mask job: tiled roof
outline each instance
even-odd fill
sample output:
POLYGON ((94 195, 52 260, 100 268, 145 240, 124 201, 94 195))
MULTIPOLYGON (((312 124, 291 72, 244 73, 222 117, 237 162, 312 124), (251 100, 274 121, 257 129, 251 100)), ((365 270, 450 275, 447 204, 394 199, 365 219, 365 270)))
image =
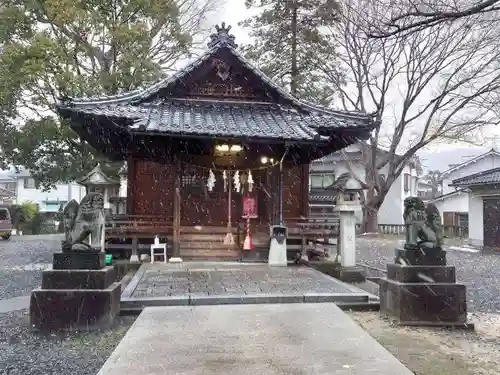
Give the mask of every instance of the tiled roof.
POLYGON ((112 185, 119 184, 119 182, 111 178, 104 173, 101 168, 99 162, 87 175, 77 181, 78 184, 86 186, 87 185, 112 185))
POLYGON ((335 201, 336 197, 334 194, 330 194, 324 193, 326 194, 310 194, 309 197, 309 203, 313 203, 313 204, 317 202, 326 203, 332 203, 335 201))
MULTIPOLYGON (((429 203, 430 202, 434 202, 442 200, 447 199, 456 195, 459 195, 463 193, 468 193, 468 189, 459 189, 457 190, 443 195, 433 198, 432 197, 428 198, 429 203)), ((422 197, 420 198, 424 198, 426 197, 422 197)))
POLYGON ((231 105, 223 103, 179 102, 172 101, 159 104, 144 104, 135 106, 126 104, 120 105, 107 105, 79 107, 77 112, 97 116, 133 118, 134 122, 130 127, 131 130, 174 134, 192 134, 216 136, 270 138, 297 140, 327 140, 327 137, 320 136, 314 128, 322 124, 332 128, 345 129, 354 125, 338 120, 336 116, 302 113, 291 107, 287 108, 278 105, 258 104, 249 104, 231 105))
POLYGON ((465 186, 487 184, 493 184, 497 183, 500 184, 500 168, 496 168, 484 171, 474 174, 457 179, 453 180, 450 186, 465 186))
MULTIPOLYGON (((70 111, 92 111, 92 106, 99 106, 102 114, 108 113, 112 116, 121 115, 125 117, 132 116, 143 116, 147 109, 139 104, 157 95, 161 91, 173 86, 177 82, 187 77, 210 58, 222 49, 226 50, 236 58, 243 66, 254 74, 266 85, 294 107, 298 108, 303 112, 311 114, 313 116, 304 118, 305 124, 309 127, 327 129, 331 127, 336 128, 359 128, 368 132, 373 128, 374 124, 370 116, 366 114, 358 112, 339 111, 319 106, 297 99, 276 84, 242 55, 238 52, 234 43, 234 37, 229 34, 230 27, 226 27, 223 23, 221 28, 217 28, 217 34, 212 35, 208 50, 203 55, 174 74, 146 88, 111 96, 107 96, 95 98, 62 98, 57 107, 62 114, 66 114, 70 111), (314 116, 323 116, 328 117, 317 122, 314 116)), ((295 128, 287 130, 287 132, 295 132, 295 128)), ((298 138, 302 138, 305 134, 299 134, 298 138)), ((199 124, 191 126, 197 126, 200 131, 199 124)), ((287 123, 280 119, 279 122, 287 123)))

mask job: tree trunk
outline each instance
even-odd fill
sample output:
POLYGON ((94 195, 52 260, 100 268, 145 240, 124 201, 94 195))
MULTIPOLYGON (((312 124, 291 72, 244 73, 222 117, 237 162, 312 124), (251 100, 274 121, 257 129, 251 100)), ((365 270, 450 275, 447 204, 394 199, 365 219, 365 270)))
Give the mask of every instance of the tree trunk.
POLYGON ((290 91, 292 95, 296 95, 297 91, 298 68, 297 67, 297 43, 298 45, 297 36, 297 10, 298 4, 294 0, 292 7, 291 30, 291 72, 290 91))
POLYGON ((363 213, 362 232, 365 233, 378 233, 378 208, 366 207, 363 208, 363 213))

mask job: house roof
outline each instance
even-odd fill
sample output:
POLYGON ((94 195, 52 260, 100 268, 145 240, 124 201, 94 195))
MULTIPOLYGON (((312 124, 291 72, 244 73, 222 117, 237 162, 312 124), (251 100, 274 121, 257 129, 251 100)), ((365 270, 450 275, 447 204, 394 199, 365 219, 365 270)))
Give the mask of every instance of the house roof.
POLYGON ((442 195, 438 197, 431 199, 428 200, 429 203, 437 202, 438 201, 448 199, 455 196, 465 193, 468 193, 468 189, 458 189, 458 190, 451 192, 447 194, 442 195))
POLYGON ((451 181, 453 182, 448 186, 460 186, 464 187, 469 186, 483 185, 496 184, 500 184, 500 168, 494 168, 467 176, 462 177, 451 181))
MULTIPOLYGON (((342 153, 345 153, 348 160, 352 161, 359 160, 363 160, 363 152, 367 152, 371 150, 371 145, 363 141, 357 143, 360 149, 352 150, 346 149, 342 150, 342 153)), ((339 153, 332 153, 321 158, 314 160, 312 164, 315 165, 319 165, 332 162, 337 162, 339 153)), ((418 174, 423 173, 423 170, 420 159, 417 155, 413 155, 408 162, 414 165, 417 170, 418 174)), ((386 156, 390 152, 379 147, 378 146, 377 151, 381 156, 386 156)))
POLYGON ((93 98, 62 98, 57 105, 58 112, 65 118, 72 118, 76 115, 90 115, 94 117, 110 119, 117 118, 131 120, 128 130, 134 133, 161 133, 172 136, 202 135, 209 137, 223 136, 233 138, 271 138, 283 140, 306 140, 327 143, 330 136, 340 137, 342 131, 351 132, 352 138, 346 142, 350 144, 367 136, 376 124, 369 115, 358 112, 339 111, 319 106, 297 99, 276 84, 242 55, 237 49, 233 36, 229 34, 230 28, 223 23, 221 27, 216 26, 217 32, 211 36, 207 51, 200 57, 169 77, 163 79, 148 87, 116 95, 93 98), (233 58, 275 96, 281 98, 279 106, 275 100, 271 103, 231 101, 216 99, 173 98, 169 91, 180 82, 184 82, 199 68, 211 59, 228 53, 233 58))
POLYGON ((441 180, 449 175, 449 174, 462 168, 473 163, 480 161, 486 157, 492 155, 500 156, 500 152, 499 152, 493 148, 488 151, 482 154, 467 160, 466 161, 459 164, 454 165, 450 168, 441 173, 441 180))

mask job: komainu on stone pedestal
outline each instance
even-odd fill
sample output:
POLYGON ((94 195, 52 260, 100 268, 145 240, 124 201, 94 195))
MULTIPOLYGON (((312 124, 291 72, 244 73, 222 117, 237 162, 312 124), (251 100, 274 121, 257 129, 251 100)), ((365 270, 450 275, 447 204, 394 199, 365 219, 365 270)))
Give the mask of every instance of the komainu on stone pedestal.
POLYGON ((405 325, 439 326, 472 327, 467 322, 466 293, 466 285, 456 284, 455 267, 446 265, 446 253, 443 249, 443 234, 440 213, 434 204, 425 205, 421 199, 416 197, 405 199, 404 223, 406 227, 406 240, 403 249, 396 249, 395 264, 387 264, 387 277, 379 281, 380 305, 380 313, 394 317, 398 324, 405 325))
POLYGON ((80 204, 73 200, 69 202, 63 212, 65 233, 65 239, 62 243, 62 252, 53 253, 53 269, 42 271, 42 287, 32 291, 30 303, 30 319, 32 327, 44 331, 75 330, 85 330, 110 326, 120 310, 120 284, 116 281, 116 270, 112 267, 104 267, 105 254, 101 249, 104 221, 103 198, 101 194, 91 193, 85 196, 80 204))

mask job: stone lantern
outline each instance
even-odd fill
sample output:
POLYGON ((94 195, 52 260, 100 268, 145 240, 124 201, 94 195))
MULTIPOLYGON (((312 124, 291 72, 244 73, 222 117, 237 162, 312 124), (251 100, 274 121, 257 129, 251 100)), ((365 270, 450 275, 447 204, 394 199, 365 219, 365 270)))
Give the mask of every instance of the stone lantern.
POLYGON ((103 194, 104 202, 104 209, 107 215, 118 209, 111 203, 110 198, 118 195, 118 192, 120 187, 120 183, 106 175, 102 170, 99 163, 95 168, 84 177, 76 182, 79 184, 85 186, 87 194, 93 192, 95 192, 103 194))
POLYGON ((335 209, 339 214, 339 235, 337 244, 340 253, 342 270, 340 272, 339 277, 341 280, 354 282, 365 280, 364 272, 361 267, 357 267, 356 262, 356 211, 360 210, 359 196, 362 191, 362 185, 354 178, 349 173, 340 176, 336 182, 337 198, 337 203, 335 209))

